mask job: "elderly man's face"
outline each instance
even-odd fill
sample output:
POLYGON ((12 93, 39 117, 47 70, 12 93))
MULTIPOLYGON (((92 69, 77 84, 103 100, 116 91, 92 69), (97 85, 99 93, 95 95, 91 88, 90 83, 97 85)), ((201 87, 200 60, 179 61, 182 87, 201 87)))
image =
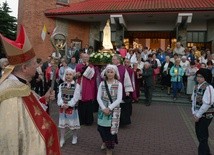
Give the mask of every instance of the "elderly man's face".
POLYGON ((112 62, 114 65, 118 65, 119 63, 119 61, 117 57, 115 56, 112 57, 112 62))
POLYGON ((27 80, 30 82, 35 75, 36 71, 36 69, 38 66, 36 59, 37 58, 34 58, 31 60, 30 61, 27 65, 23 65, 26 67, 23 67, 23 71, 26 79, 27 80))
POLYGON ((84 62, 89 62, 89 55, 87 54, 83 54, 82 57, 83 62, 86 63, 84 62))
POLYGON ((176 42, 176 46, 178 49, 181 45, 179 41, 177 44, 176 42))
POLYGON ((169 62, 170 61, 170 57, 166 57, 166 62, 169 62))
POLYGON ((186 58, 182 58, 182 60, 181 58, 182 62, 186 62, 186 58))
POLYGON ((125 62, 125 66, 130 66, 130 61, 127 59, 125 59, 124 64, 125 62))

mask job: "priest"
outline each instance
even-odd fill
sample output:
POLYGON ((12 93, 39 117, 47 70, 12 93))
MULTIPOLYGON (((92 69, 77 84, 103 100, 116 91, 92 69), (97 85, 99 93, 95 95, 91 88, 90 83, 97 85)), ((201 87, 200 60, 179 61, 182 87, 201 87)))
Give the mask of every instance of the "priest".
POLYGON ((0 38, 5 49, 10 66, 6 68, 4 73, 0 80, 0 149, 1 155, 44 155, 55 154, 60 155, 59 143, 58 138, 57 128, 54 122, 46 112, 47 105, 48 99, 54 99, 54 91, 48 91, 43 97, 39 97, 35 92, 31 90, 29 83, 34 76, 36 72, 37 65, 34 51, 26 34, 25 30, 22 25, 19 34, 15 42, 10 40, 0 34, 0 38))
POLYGON ((131 112, 131 103, 132 101, 131 96, 131 92, 133 92, 133 88, 132 84, 131 79, 127 70, 125 66, 124 66, 120 63, 121 61, 121 57, 117 54, 115 54, 112 59, 112 63, 118 67, 119 75, 119 80, 122 84, 123 88, 123 100, 121 104, 120 103, 121 110, 120 125, 126 125, 131 124, 131 118, 130 120, 131 112))

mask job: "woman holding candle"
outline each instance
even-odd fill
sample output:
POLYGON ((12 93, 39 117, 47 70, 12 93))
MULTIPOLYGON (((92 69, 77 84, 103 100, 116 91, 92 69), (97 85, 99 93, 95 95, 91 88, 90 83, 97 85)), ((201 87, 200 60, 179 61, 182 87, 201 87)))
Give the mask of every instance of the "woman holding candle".
POLYGON ((173 91, 173 100, 175 101, 177 96, 177 92, 181 92, 180 91, 182 88, 182 76, 184 75, 184 71, 182 67, 180 65, 180 60, 178 57, 175 61, 175 64, 170 70, 171 79, 173 91))

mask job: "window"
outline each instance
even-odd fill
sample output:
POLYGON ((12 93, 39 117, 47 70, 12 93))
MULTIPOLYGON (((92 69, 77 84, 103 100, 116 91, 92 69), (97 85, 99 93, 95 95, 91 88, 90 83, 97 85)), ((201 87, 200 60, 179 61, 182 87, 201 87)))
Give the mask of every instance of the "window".
POLYGON ((200 35, 198 35, 199 41, 200 42, 205 42, 205 34, 206 33, 202 32, 197 33, 200 35))
POLYGON ((187 42, 193 42, 197 43, 202 42, 206 42, 206 32, 204 31, 200 32, 188 32, 187 35, 187 42))

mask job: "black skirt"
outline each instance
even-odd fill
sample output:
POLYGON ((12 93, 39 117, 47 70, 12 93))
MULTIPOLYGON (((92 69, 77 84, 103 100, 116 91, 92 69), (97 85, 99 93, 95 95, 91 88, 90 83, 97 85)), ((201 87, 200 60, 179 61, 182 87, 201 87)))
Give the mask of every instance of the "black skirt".
POLYGON ((161 82, 163 86, 171 87, 171 76, 168 74, 162 74, 161 82))
POLYGON ((94 120, 93 115, 94 108, 93 103, 93 101, 88 101, 84 102, 80 100, 78 104, 78 111, 79 115, 80 125, 90 125, 88 126, 92 125, 94 120))
POLYGON ((105 143, 107 148, 110 149, 114 149, 114 145, 117 144, 118 144, 118 140, 117 135, 118 134, 112 135, 110 131, 111 131, 111 127, 107 127, 99 126, 99 124, 97 129, 99 132, 103 142, 105 143))

